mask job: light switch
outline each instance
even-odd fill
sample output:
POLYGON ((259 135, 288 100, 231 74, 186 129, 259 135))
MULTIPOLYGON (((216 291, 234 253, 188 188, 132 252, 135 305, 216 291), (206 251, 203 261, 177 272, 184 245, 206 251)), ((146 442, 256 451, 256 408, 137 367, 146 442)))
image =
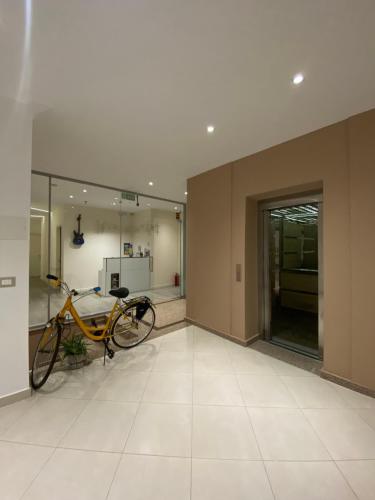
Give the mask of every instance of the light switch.
POLYGON ((16 277, 0 277, 0 288, 9 287, 15 287, 16 285, 16 277))

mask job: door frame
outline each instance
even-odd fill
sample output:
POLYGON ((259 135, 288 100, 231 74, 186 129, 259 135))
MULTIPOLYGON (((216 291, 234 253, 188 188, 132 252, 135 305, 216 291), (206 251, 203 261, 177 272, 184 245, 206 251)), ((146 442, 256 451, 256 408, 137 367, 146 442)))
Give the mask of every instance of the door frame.
MULTIPOLYGON (((265 339, 270 342, 272 341, 270 325, 271 325, 269 267, 269 220, 270 210, 287 207, 312 203, 317 203, 319 208, 318 213, 318 355, 319 359, 323 359, 324 349, 324 273, 323 250, 323 193, 319 192, 306 195, 289 197, 278 200, 270 200, 260 201, 258 205, 258 233, 259 237, 258 252, 258 270, 260 294, 261 299, 259 305, 260 329, 265 339)), ((301 350, 295 349, 299 352, 309 355, 301 350)))

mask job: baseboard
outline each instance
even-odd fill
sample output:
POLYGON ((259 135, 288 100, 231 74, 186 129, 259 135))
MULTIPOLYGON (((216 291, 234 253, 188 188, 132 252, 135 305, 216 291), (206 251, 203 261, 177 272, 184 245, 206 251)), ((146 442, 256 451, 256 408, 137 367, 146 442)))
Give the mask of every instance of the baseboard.
POLYGON ((27 388, 20 391, 4 396, 0 397, 0 407, 1 407, 20 401, 29 397, 30 397, 31 393, 31 388, 27 388))
POLYGON ((322 368, 320 371, 320 375, 321 377, 337 384, 358 392, 371 397, 375 398, 375 390, 369 388, 355 383, 350 380, 340 376, 334 374, 322 368))
POLYGON ((240 345, 244 347, 246 347, 254 342, 259 339, 259 335, 255 335, 249 339, 243 340, 226 333, 219 330, 213 329, 213 328, 201 323, 194 320, 188 317, 185 317, 185 321, 193 325, 197 326, 210 332, 221 337, 231 341, 240 345))

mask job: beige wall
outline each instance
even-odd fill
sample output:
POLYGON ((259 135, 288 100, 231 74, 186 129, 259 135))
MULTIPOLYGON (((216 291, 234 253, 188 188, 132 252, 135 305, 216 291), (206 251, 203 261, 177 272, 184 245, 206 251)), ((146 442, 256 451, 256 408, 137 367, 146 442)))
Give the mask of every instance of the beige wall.
POLYGON ((231 336, 246 340, 259 333, 257 243, 257 202, 287 193, 300 193, 314 187, 323 186, 324 332, 324 370, 375 390, 375 331, 371 312, 375 298, 373 260, 375 253, 374 215, 375 159, 375 109, 349 119, 197 176, 188 180, 187 316, 193 320, 231 336), (241 264, 243 272, 241 283, 235 280, 235 264, 241 264))

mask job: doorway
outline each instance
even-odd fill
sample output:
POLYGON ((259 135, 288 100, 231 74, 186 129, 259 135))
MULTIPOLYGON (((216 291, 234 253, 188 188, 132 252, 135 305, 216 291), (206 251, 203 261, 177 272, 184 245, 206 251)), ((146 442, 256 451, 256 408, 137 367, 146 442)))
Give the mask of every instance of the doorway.
POLYGON ((321 219, 322 205, 321 195, 309 198, 297 199, 261 205, 261 212, 263 228, 263 285, 264 331, 265 339, 288 349, 321 359, 323 346, 322 331, 322 227, 321 219))

